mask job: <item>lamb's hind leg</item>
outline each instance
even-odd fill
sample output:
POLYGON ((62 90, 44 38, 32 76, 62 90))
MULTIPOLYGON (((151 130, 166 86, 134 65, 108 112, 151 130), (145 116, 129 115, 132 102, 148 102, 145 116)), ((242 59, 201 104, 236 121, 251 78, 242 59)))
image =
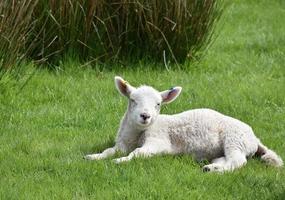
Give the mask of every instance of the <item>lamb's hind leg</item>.
POLYGON ((224 163, 225 165, 226 159, 223 155, 223 157, 217 158, 212 160, 212 163, 221 164, 223 165, 224 163))
POLYGON ((213 160, 214 162, 208 165, 206 165, 203 167, 203 171, 210 172, 219 172, 232 171, 237 168, 239 168, 246 164, 247 161, 246 158, 245 154, 243 153, 239 150, 227 150, 229 151, 225 152, 225 157, 220 158, 213 160))
POLYGON ((257 150, 257 146, 256 139, 251 129, 248 129, 247 131, 236 129, 234 129, 224 133, 224 138, 223 145, 225 158, 225 162, 221 162, 222 160, 223 159, 218 159, 219 162, 215 162, 209 165, 204 166, 203 169, 205 171, 221 172, 228 171, 232 171, 237 168, 239 168, 246 164, 247 162, 246 156, 252 155, 257 150))
POLYGON ((204 172, 216 171, 220 170, 221 172, 223 168, 222 166, 226 163, 226 159, 223 155, 223 157, 216 158, 211 161, 211 164, 207 165, 204 166, 203 169, 204 172))

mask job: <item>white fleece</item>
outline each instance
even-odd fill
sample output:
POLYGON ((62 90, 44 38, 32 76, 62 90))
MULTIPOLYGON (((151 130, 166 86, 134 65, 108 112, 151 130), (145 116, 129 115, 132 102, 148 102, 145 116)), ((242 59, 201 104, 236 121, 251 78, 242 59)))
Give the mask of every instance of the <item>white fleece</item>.
POLYGON ((210 109, 195 109, 172 115, 159 114, 161 104, 172 102, 181 93, 181 87, 176 87, 166 91, 160 92, 149 86, 143 86, 135 88, 119 77, 115 77, 115 84, 120 93, 129 98, 128 108, 122 120, 117 136, 115 146, 107 149, 101 153, 86 155, 85 159, 94 160, 102 159, 115 154, 118 150, 129 154, 128 156, 115 159, 117 163, 128 161, 135 157, 140 156, 148 157, 157 154, 189 154, 198 160, 208 159, 211 163, 203 167, 203 171, 214 171, 218 172, 231 171, 246 164, 248 158, 257 153, 266 163, 276 166, 282 166, 284 161, 273 151, 264 146, 256 136, 250 126, 240 121, 210 109))

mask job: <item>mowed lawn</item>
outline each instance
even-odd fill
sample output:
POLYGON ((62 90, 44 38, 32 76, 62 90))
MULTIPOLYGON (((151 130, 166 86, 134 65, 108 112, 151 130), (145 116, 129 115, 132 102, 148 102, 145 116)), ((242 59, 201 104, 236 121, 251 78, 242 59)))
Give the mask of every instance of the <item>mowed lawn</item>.
POLYGON ((1 86, 0 103, 0 199, 285 199, 285 170, 266 166, 257 158, 249 160, 246 166, 231 173, 219 174, 201 172, 201 166, 206 163, 197 163, 189 155, 171 156, 158 156, 147 159, 141 158, 119 165, 112 162, 112 158, 102 161, 87 161, 82 158, 87 153, 98 152, 113 144, 120 119, 126 108, 127 100, 116 92, 113 79, 115 75, 120 75, 134 85, 149 84, 160 90, 164 90, 176 85, 183 86, 183 91, 176 101, 162 109, 162 113, 175 113, 190 109, 208 107, 241 120, 252 126, 256 134, 264 144, 276 151, 285 160, 285 5, 284 1, 250 0, 232 2, 228 8, 217 28, 218 37, 200 62, 187 64, 188 70, 164 70, 163 66, 156 69, 157 65, 144 62, 133 65, 124 65, 109 66, 112 70, 91 69, 87 67, 79 68, 77 62, 67 61, 53 71, 42 69, 36 71, 34 75, 21 90, 22 84, 9 82, 1 86))

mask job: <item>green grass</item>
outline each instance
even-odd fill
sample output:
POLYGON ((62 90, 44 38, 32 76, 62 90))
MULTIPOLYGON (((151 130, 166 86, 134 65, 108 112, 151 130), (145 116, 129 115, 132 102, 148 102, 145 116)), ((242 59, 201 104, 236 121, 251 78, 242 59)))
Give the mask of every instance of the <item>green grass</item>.
POLYGON ((183 92, 177 100, 163 109, 161 113, 174 113, 194 108, 208 107, 237 118, 251 125, 260 139, 285 159, 285 89, 285 42, 284 33, 285 5, 283 1, 236 1, 230 6, 224 16, 223 24, 218 27, 221 33, 201 63, 188 64, 189 71, 154 69, 156 65, 142 62, 135 68, 116 65, 112 71, 86 68, 79 70, 76 62, 65 62, 54 71, 38 70, 21 91, 21 83, 10 81, 0 87, 0 199, 204 199, 285 199, 285 170, 266 166, 257 159, 251 159, 246 166, 239 170, 221 175, 202 173, 200 164, 196 162, 189 156, 159 156, 148 159, 136 159, 128 163, 117 165, 110 160, 91 162, 82 159, 84 154, 101 151, 106 147, 112 145, 120 119, 126 107, 126 100, 118 94, 113 83, 113 75, 121 75, 134 85, 147 83, 161 90, 177 85, 183 86, 183 92))

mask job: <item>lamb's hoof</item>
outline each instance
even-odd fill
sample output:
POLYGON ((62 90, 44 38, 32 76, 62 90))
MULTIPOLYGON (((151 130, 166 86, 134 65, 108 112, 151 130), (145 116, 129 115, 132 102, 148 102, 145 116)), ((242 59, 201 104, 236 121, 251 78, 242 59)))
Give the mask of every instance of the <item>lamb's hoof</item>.
POLYGON ((115 164, 119 164, 121 161, 118 159, 114 159, 112 160, 115 164))
POLYGON ((215 163, 211 163, 213 164, 206 165, 202 168, 203 172, 223 172, 224 170, 223 166, 220 165, 215 163))
POLYGON ((119 158, 115 159, 113 159, 113 161, 115 164, 119 164, 125 162, 123 159, 119 158))
POLYGON ((127 157, 120 157, 122 158, 113 159, 113 163, 114 162, 117 164, 124 162, 130 161, 129 160, 129 158, 127 157))
POLYGON ((210 172, 212 170, 207 166, 205 166, 202 168, 203 172, 210 172))
POLYGON ((82 159, 88 160, 92 160, 92 155, 86 155, 82 157, 84 158, 82 159))
POLYGON ((99 154, 87 154, 89 155, 85 155, 83 158, 87 160, 98 160, 102 159, 101 155, 99 154))

